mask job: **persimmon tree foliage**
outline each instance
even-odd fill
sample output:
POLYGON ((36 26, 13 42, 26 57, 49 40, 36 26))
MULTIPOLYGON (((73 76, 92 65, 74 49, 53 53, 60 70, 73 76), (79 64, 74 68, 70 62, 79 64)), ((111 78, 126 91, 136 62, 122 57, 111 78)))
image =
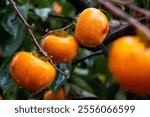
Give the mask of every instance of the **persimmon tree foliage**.
POLYGON ((3 0, 0 3, 0 81, 0 97, 3 99, 79 99, 149 99, 150 87, 150 68, 148 60, 150 54, 149 50, 150 32, 149 26, 150 16, 150 1, 148 0, 100 0, 36 0, 3 0), (136 43, 135 34, 138 39, 138 44, 136 47, 136 43))

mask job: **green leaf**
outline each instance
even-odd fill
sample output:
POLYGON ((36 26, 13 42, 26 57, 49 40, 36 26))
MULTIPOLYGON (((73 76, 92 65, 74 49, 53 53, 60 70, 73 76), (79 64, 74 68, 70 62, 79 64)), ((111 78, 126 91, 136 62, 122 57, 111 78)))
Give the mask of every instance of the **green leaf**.
POLYGON ((90 72, 93 74, 98 73, 106 75, 106 77, 110 78, 111 75, 108 67, 108 62, 106 58, 102 55, 98 55, 100 56, 95 56, 94 59, 94 63, 92 67, 91 68, 92 71, 90 72))
POLYGON ((51 5, 53 1, 54 0, 31 0, 31 2, 30 0, 31 4, 33 4, 38 7, 47 7, 51 5))
POLYGON ((29 99, 29 96, 33 93, 30 91, 20 87, 16 87, 14 91, 14 96, 13 96, 15 100, 22 100, 29 99), (20 94, 21 94, 21 95, 20 96, 20 94))
MULTIPOLYGON (((67 79, 67 77, 62 74, 63 73, 58 72, 56 77, 50 87, 50 89, 54 92, 55 92, 66 83, 67 79)), ((65 73, 69 73, 70 70, 71 72, 70 68, 71 70, 71 66, 66 64, 60 64, 59 67, 59 69, 65 72, 65 73)))
POLYGON ((51 8, 38 8, 34 9, 34 10, 36 14, 37 15, 44 21, 46 21, 48 17, 48 15, 51 11, 51 8))
POLYGON ((116 95, 115 94, 115 99, 118 100, 125 100, 127 98, 126 94, 124 90, 120 88, 116 95))
POLYGON ((16 86, 13 82, 3 93, 4 97, 6 100, 10 99, 14 99, 14 90, 16 87, 16 86))
POLYGON ((125 7, 121 4, 116 1, 118 0, 111 0, 111 2, 115 4, 115 5, 119 7, 123 10, 125 10, 125 7))
POLYGON ((0 88, 1 86, 4 91, 12 84, 12 80, 10 74, 9 68, 11 59, 12 59, 12 57, 8 57, 10 58, 6 59, 0 67, 0 88))
POLYGON ((93 91, 91 87, 83 78, 79 77, 73 77, 71 80, 71 82, 79 87, 84 90, 89 92, 93 93, 93 91))
POLYGON ((76 73, 80 75, 85 76, 89 74, 89 69, 86 69, 77 67, 74 69, 74 73, 76 73))
MULTIPOLYGON (((10 21, 13 20, 16 16, 16 15, 12 8, 10 7, 12 6, 7 6, 5 10, 5 16, 3 18, 1 23, 2 25, 8 33, 10 33, 13 37, 14 38, 18 37, 17 36, 18 30, 22 27, 24 27, 22 22, 21 22, 19 18, 18 18, 13 22, 10 21)), ((28 5, 26 5, 22 6, 18 7, 18 8, 25 19, 27 19, 28 11, 28 5)))
POLYGON ((74 18, 75 14, 75 11, 72 5, 67 2, 63 2, 62 0, 63 3, 61 4, 63 7, 62 15, 65 16, 71 16, 72 17, 73 16, 74 18))
POLYGON ((75 85, 70 83, 66 83, 65 86, 65 92, 66 92, 68 96, 78 99, 87 98, 96 98, 98 97, 94 94, 90 92, 84 90, 75 85))
MULTIPOLYGON (((16 17, 14 12, 11 11, 13 11, 10 6, 7 6, 5 13, 6 11, 6 13, 1 22, 1 26, 0 27, 3 27, 0 30, 1 31, 5 33, 2 36, 1 34, 0 43, 1 41, 0 45, 3 52, 3 55, 4 57, 12 55, 21 45, 23 42, 25 35, 25 28, 23 24, 20 20, 20 19, 17 18, 14 22, 12 22, 10 21, 16 17)), ((19 7, 21 12, 23 12, 24 16, 27 17, 27 11, 28 11, 26 6, 21 6, 23 7, 19 7)))

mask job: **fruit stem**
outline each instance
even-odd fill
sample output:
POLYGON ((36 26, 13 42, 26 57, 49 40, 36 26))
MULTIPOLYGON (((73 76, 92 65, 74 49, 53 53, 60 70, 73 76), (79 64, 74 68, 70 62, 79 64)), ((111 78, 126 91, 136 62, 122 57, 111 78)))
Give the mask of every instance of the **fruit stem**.
POLYGON ((59 32, 73 28, 75 25, 75 21, 72 22, 68 25, 62 28, 61 28, 54 30, 49 30, 51 31, 47 30, 46 31, 47 33, 41 37, 37 38, 40 39, 42 39, 49 35, 50 34, 54 34, 55 32, 59 32))

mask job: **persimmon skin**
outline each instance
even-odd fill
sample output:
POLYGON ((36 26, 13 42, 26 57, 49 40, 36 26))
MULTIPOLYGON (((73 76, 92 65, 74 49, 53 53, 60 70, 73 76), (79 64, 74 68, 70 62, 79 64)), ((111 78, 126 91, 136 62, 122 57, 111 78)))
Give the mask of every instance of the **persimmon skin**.
POLYGON ((44 94, 43 99, 46 100, 66 100, 66 98, 65 93, 63 88, 61 88, 55 93, 50 92, 52 91, 48 91, 44 94))
POLYGON ((58 63, 70 63, 75 57, 77 53, 78 49, 78 44, 77 42, 72 36, 68 35, 64 37, 62 37, 56 36, 52 34, 53 35, 49 35, 44 38, 41 43, 41 45, 44 51, 46 51, 48 55, 52 57, 52 61, 53 60, 58 63))
POLYGON ((106 16, 99 10, 95 8, 88 8, 81 12, 81 13, 78 18, 75 28, 75 37, 80 44, 86 47, 95 47, 101 44, 108 33, 109 29, 109 24, 106 16))
POLYGON ((20 53, 16 54, 10 64, 10 71, 12 78, 17 85, 28 90, 34 91, 38 91, 41 90, 49 85, 50 85, 53 80, 55 76, 56 71, 54 67, 48 62, 42 61, 41 59, 37 58, 30 53, 26 52, 18 52, 20 53))
POLYGON ((113 44, 110 50, 108 63, 110 70, 114 76, 115 80, 127 91, 140 95, 150 94, 150 48, 145 47, 145 45, 141 42, 139 37, 135 36, 124 36, 124 37, 117 39, 113 44))

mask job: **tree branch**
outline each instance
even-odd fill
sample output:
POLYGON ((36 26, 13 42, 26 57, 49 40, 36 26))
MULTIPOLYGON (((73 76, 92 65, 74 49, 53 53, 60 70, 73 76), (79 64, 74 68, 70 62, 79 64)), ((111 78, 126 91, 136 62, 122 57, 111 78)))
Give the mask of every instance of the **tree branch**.
POLYGON ((36 39, 31 29, 31 27, 28 23, 20 12, 16 5, 16 3, 12 0, 8 0, 16 13, 16 16, 20 18, 20 19, 23 23, 28 31, 31 37, 32 41, 34 44, 38 52, 40 52, 42 55, 47 56, 46 52, 44 52, 36 40, 36 39))
POLYGON ((123 19, 127 21, 137 29, 145 34, 145 35, 150 41, 150 30, 145 26, 139 22, 134 18, 130 16, 123 11, 113 5, 113 4, 106 0, 97 0, 98 4, 99 3, 105 7, 113 14, 119 17, 119 18, 123 19))
POLYGON ((150 18, 150 11, 144 9, 131 4, 129 2, 118 0, 108 0, 114 3, 117 3, 123 5, 128 8, 140 13, 144 14, 145 16, 150 18))
POLYGON ((76 18, 70 17, 63 17, 63 16, 59 14, 49 13, 48 15, 51 19, 51 17, 54 18, 59 19, 63 22, 65 23, 69 21, 72 21, 76 18))
POLYGON ((42 39, 49 35, 50 34, 52 34, 59 31, 70 29, 74 27, 75 26, 75 22, 73 22, 68 25, 62 28, 57 29, 53 30, 50 30, 50 32, 47 28, 46 33, 46 34, 38 38, 38 39, 42 39))
MULTIPOLYGON (((126 23, 124 26, 123 24, 119 26, 120 27, 116 29, 111 31, 106 37, 104 41, 104 45, 108 46, 106 45, 108 45, 115 40, 121 36, 128 34, 134 33, 134 29, 131 25, 132 24, 126 23), (128 30, 132 30, 133 28, 133 31, 128 32, 130 31, 128 30)), ((82 58, 72 62, 73 65, 77 64, 85 60, 95 56, 103 54, 103 52, 99 46, 93 49, 94 50, 93 54, 92 52, 91 55, 86 56, 82 58)), ((142 18, 138 18, 137 20, 144 23, 146 18, 144 17, 140 17, 142 18)), ((93 48, 86 48, 88 49, 92 49, 93 48)), ((149 21, 150 23, 150 20, 148 20, 149 21)))
POLYGON ((75 65, 85 60, 95 56, 98 55, 104 54, 103 53, 103 51, 101 50, 97 50, 99 51, 94 52, 89 55, 79 59, 72 62, 73 65, 75 65))
MULTIPOLYGON (((132 30, 132 29, 135 30, 133 27, 133 25, 136 28, 137 26, 136 26, 137 22, 141 21, 140 22, 144 22, 145 21, 146 17, 142 17, 136 20, 137 19, 131 18, 131 21, 129 21, 129 23, 127 23, 124 25, 119 26, 119 28, 117 28, 117 29, 113 30, 107 35, 104 41, 104 45, 107 45, 110 44, 112 41, 116 40, 117 38, 121 36, 126 35, 126 34, 130 34, 133 33, 134 31, 129 32, 129 30, 132 30)), ((104 4, 101 5, 105 6, 108 9, 108 7, 111 13, 112 13, 118 16, 119 15, 119 17, 121 17, 122 18, 122 16, 123 16, 123 19, 125 19, 126 21, 128 21, 128 17, 131 17, 123 12, 123 15, 122 12, 119 12, 119 14, 118 14, 118 11, 122 11, 119 9, 116 10, 117 7, 114 6, 113 4, 113 8, 109 8, 110 7, 110 5, 108 6, 106 5, 106 2, 105 5, 104 4), (123 16, 125 14, 125 16, 123 16), (114 9, 115 9, 115 12, 114 9), (121 13, 121 16, 120 16, 121 13), (114 8, 114 7, 116 7, 114 8), (126 16, 128 16, 126 17, 126 16)), ((99 53, 100 50, 102 53, 101 54, 103 54, 103 52, 101 51, 101 49, 99 45, 98 47, 95 48, 85 48, 91 50, 95 51, 91 55, 89 55, 82 58, 73 62, 73 64, 75 64, 83 61, 91 57, 95 56, 100 54, 96 54, 99 53)), ((83 0, 79 0, 78 3, 75 2, 72 2, 73 0, 66 0, 71 3, 73 6, 75 6, 75 7, 80 9, 79 7, 80 5, 78 7, 76 6, 77 4, 85 4, 83 3, 84 1, 83 0)), ((142 10, 140 9, 140 12, 141 12, 147 16, 148 16, 149 13, 146 11, 145 10, 142 10)), ((144 27, 144 30, 145 30, 145 26, 143 26, 141 23, 138 24, 138 30, 140 28, 141 31, 141 25, 142 25, 142 30, 143 30, 143 27, 144 27), (140 26, 139 26, 140 25, 140 26)), ((137 9, 139 9, 139 7, 136 8, 135 7, 129 5, 129 7, 131 7, 133 10, 137 11, 137 9)), ((82 10, 80 10, 81 11, 89 7, 89 6, 88 4, 85 5, 85 7, 82 7, 82 10), (84 8, 84 9, 83 8, 84 8)), ((149 38, 149 35, 150 34, 148 29, 146 29, 146 32, 149 32, 145 34, 148 35, 149 38), (148 30, 148 31, 147 31, 148 30)), ((97 0, 100 3, 101 3, 100 0, 97 0)), ((82 46, 84 49, 85 47, 82 46)), ((103 0, 102 2, 104 2, 103 0)), ((111 5, 112 6, 112 5, 111 5)), ((148 20, 149 21, 149 20, 148 20)), ((104 46, 103 47, 104 47, 104 46)))
MULTIPOLYGON (((33 33, 31 28, 32 26, 31 27, 20 12, 16 5, 16 3, 12 0, 8 0, 11 5, 16 13, 17 17, 19 17, 19 18, 23 23, 28 31, 30 36, 31 36, 31 39, 37 50, 40 54, 44 56, 48 56, 46 52, 44 51, 43 50, 37 41, 33 33)), ((49 62, 54 66, 56 70, 60 72, 68 78, 71 76, 62 71, 58 68, 56 66, 50 58, 49 62)))
MULTIPOLYGON (((117 28, 112 30, 106 37, 104 41, 104 44, 107 45, 109 44, 121 36, 128 35, 126 34, 131 34, 135 33, 135 29, 134 28, 130 23, 125 23, 127 24, 122 24, 117 28), (131 30, 133 31, 128 31, 131 30)), ((136 19, 139 21, 137 22, 145 23, 146 17, 140 17, 136 19)), ((147 21, 150 22, 150 19, 147 21)))

